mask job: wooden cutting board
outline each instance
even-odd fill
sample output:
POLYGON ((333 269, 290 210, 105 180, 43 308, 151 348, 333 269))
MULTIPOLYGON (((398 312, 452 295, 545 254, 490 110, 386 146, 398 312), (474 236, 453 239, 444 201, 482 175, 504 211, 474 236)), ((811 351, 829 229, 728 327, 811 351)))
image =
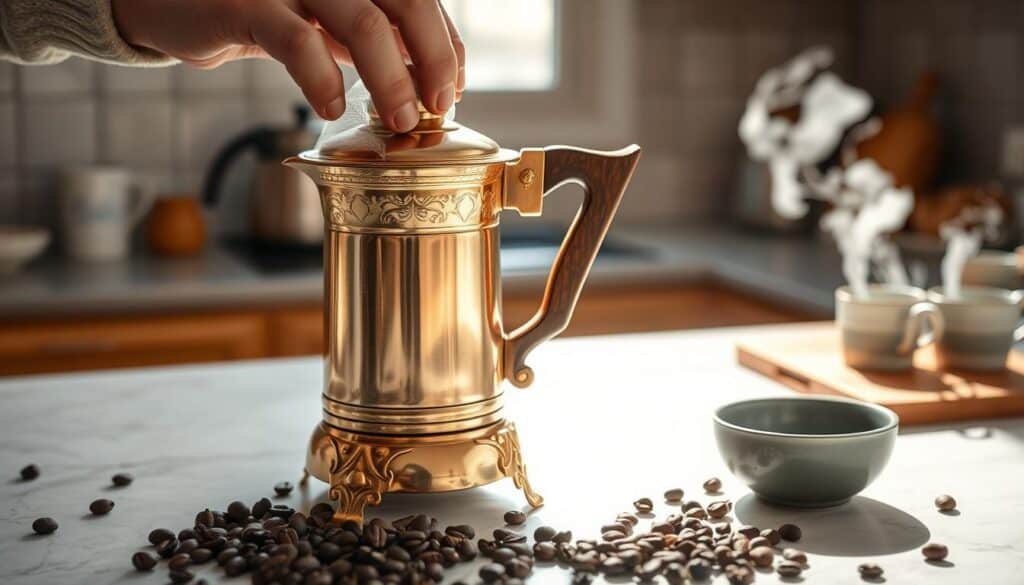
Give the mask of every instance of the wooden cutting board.
POLYGON ((933 351, 929 348, 920 349, 915 356, 914 369, 906 372, 882 372, 860 371, 846 366, 842 360, 839 335, 832 322, 795 325, 782 332, 763 334, 737 343, 737 356, 740 364, 770 377, 799 392, 813 394, 839 395, 883 405, 895 411, 905 425, 1024 415, 1024 352, 1012 351, 1004 372, 985 373, 962 371, 943 372, 936 369, 933 351))

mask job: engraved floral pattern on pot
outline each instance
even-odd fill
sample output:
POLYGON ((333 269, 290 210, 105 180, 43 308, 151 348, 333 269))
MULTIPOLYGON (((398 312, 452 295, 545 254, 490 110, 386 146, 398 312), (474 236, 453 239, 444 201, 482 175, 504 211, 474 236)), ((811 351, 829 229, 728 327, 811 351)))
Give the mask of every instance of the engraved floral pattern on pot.
POLYGON ((330 191, 324 195, 324 203, 331 227, 336 229, 346 227, 414 227, 420 225, 443 227, 475 226, 488 218, 482 212, 480 193, 469 190, 439 192, 435 191, 421 192, 400 191, 388 192, 362 192, 342 189, 330 191))

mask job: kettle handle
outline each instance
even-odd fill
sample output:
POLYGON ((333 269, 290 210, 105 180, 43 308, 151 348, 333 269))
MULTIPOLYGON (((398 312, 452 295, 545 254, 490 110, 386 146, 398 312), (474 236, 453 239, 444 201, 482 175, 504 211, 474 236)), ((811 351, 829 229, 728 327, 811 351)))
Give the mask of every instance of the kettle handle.
POLYGON ((505 344, 505 375, 513 385, 522 388, 529 386, 535 378, 532 369, 525 364, 526 357, 534 348, 564 331, 569 323, 586 279, 640 157, 640 148, 635 144, 616 151, 596 151, 564 146, 552 146, 544 149, 544 196, 566 183, 577 183, 585 189, 584 197, 578 214, 569 228, 553 262, 540 306, 532 318, 509 335, 505 344))
POLYGON ((206 207, 214 207, 220 198, 221 186, 224 175, 237 156, 251 148, 255 148, 261 158, 271 158, 274 153, 274 132, 271 128, 259 127, 235 137, 223 147, 209 167, 203 186, 203 200, 206 207))

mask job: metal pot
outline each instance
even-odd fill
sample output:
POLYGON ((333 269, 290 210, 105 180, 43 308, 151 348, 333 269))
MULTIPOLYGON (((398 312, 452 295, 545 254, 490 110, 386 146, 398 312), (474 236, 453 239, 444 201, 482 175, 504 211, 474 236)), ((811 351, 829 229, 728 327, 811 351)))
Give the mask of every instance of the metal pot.
POLYGON ((204 185, 204 202, 209 207, 215 206, 221 197, 223 178, 238 157, 251 149, 257 153, 258 159, 252 184, 249 208, 249 227, 252 236, 264 241, 292 245, 319 245, 323 240, 324 230, 320 198, 315 184, 300 172, 281 164, 282 158, 309 148, 316 138, 307 128, 309 109, 303 106, 295 108, 296 123, 294 127, 284 129, 264 127, 255 128, 235 138, 220 151, 211 165, 204 185))
POLYGON ((419 125, 407 134, 391 134, 371 111, 371 120, 285 162, 307 173, 320 188, 328 235, 324 243, 326 352, 322 423, 315 429, 307 456, 307 471, 331 484, 330 496, 339 502, 338 519, 361 519, 364 504, 377 504, 385 492, 433 493, 464 489, 511 477, 535 507, 543 500, 529 486, 514 425, 506 419, 502 407, 503 381, 526 388, 535 378, 525 359, 531 350, 564 330, 640 155, 637 145, 609 153, 559 146, 513 151, 470 129, 421 109, 419 125), (507 331, 502 319, 498 224, 502 211, 513 210, 524 216, 540 216, 545 195, 570 182, 583 185, 587 195, 554 263, 539 310, 530 321, 514 331, 507 331))

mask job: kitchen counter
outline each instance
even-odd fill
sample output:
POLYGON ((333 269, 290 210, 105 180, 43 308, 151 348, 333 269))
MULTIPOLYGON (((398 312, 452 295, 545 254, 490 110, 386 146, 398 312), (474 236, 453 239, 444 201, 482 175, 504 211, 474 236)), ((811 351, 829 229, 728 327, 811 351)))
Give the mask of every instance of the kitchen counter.
MULTIPOLYGON (((803 583, 860 583, 855 567, 866 560, 881 564, 890 583, 1017 584, 1024 570, 1024 487, 1019 480, 1024 451, 1024 418, 915 429, 901 433, 888 468, 876 482, 847 505, 823 510, 782 509, 763 505, 726 471, 714 448, 710 417, 715 406, 741 398, 788 394, 788 390, 735 364, 733 341, 739 335, 778 332, 781 326, 557 340, 538 348, 530 361, 538 377, 531 390, 506 392, 509 412, 517 422, 533 486, 546 497, 546 505, 529 516, 526 532, 543 523, 589 538, 640 495, 656 499, 667 487, 684 487, 687 497, 707 501, 699 486, 708 476, 720 476, 739 522, 772 527, 788 520, 802 526, 809 565, 803 583), (923 562, 919 549, 928 540, 947 544, 951 553, 944 567, 923 562), (942 515, 931 502, 940 493, 952 493, 959 502, 959 515, 942 515)), ((128 560, 153 527, 185 528, 198 510, 269 496, 275 482, 298 479, 310 430, 320 418, 320 362, 314 358, 11 379, 0 382, 0 468, 12 479, 24 464, 37 463, 43 474, 31 484, 9 479, 0 483, 6 513, 0 525, 0 582, 12 585, 80 583, 165 583, 166 570, 143 576, 133 571, 128 560), (32 536, 31 520, 47 514, 61 523, 55 535, 32 536), (89 501, 101 497, 113 498, 117 506, 107 517, 88 517, 89 501), (121 469, 135 474, 136 482, 126 489, 108 488, 110 476, 121 469)), ((383 505, 369 512, 389 519, 415 511, 429 512, 446 523, 471 523, 479 529, 499 527, 503 511, 526 506, 521 494, 506 480, 480 489, 444 495, 386 497, 383 505)), ((278 501, 304 508, 326 497, 326 485, 313 480, 307 490, 278 501)), ((568 572, 552 567, 537 567, 533 583, 567 582, 568 572)), ((476 565, 451 570, 452 577, 472 577, 476 565)), ((779 583, 777 575, 759 572, 756 583, 779 583)), ((655 513, 662 518, 671 510, 659 502, 655 513)), ((215 579, 221 576, 207 567, 199 574, 215 579)))
MULTIPOLYGON (((262 273, 218 243, 198 259, 170 260, 137 255, 124 262, 93 265, 71 263, 57 256, 30 265, 22 274, 0 279, 0 319, 140 311, 188 310, 319 301, 322 295, 322 273, 316 268, 278 273, 262 273)), ((615 229, 609 240, 647 251, 644 256, 599 258, 588 281, 591 286, 634 286, 646 283, 680 282, 716 279, 745 292, 808 313, 826 317, 832 315, 832 291, 842 281, 838 257, 831 243, 806 237, 787 237, 756 234, 722 226, 687 225, 671 227, 615 229)), ((507 289, 540 289, 547 278, 548 258, 528 261, 504 261, 503 276, 507 289)))

